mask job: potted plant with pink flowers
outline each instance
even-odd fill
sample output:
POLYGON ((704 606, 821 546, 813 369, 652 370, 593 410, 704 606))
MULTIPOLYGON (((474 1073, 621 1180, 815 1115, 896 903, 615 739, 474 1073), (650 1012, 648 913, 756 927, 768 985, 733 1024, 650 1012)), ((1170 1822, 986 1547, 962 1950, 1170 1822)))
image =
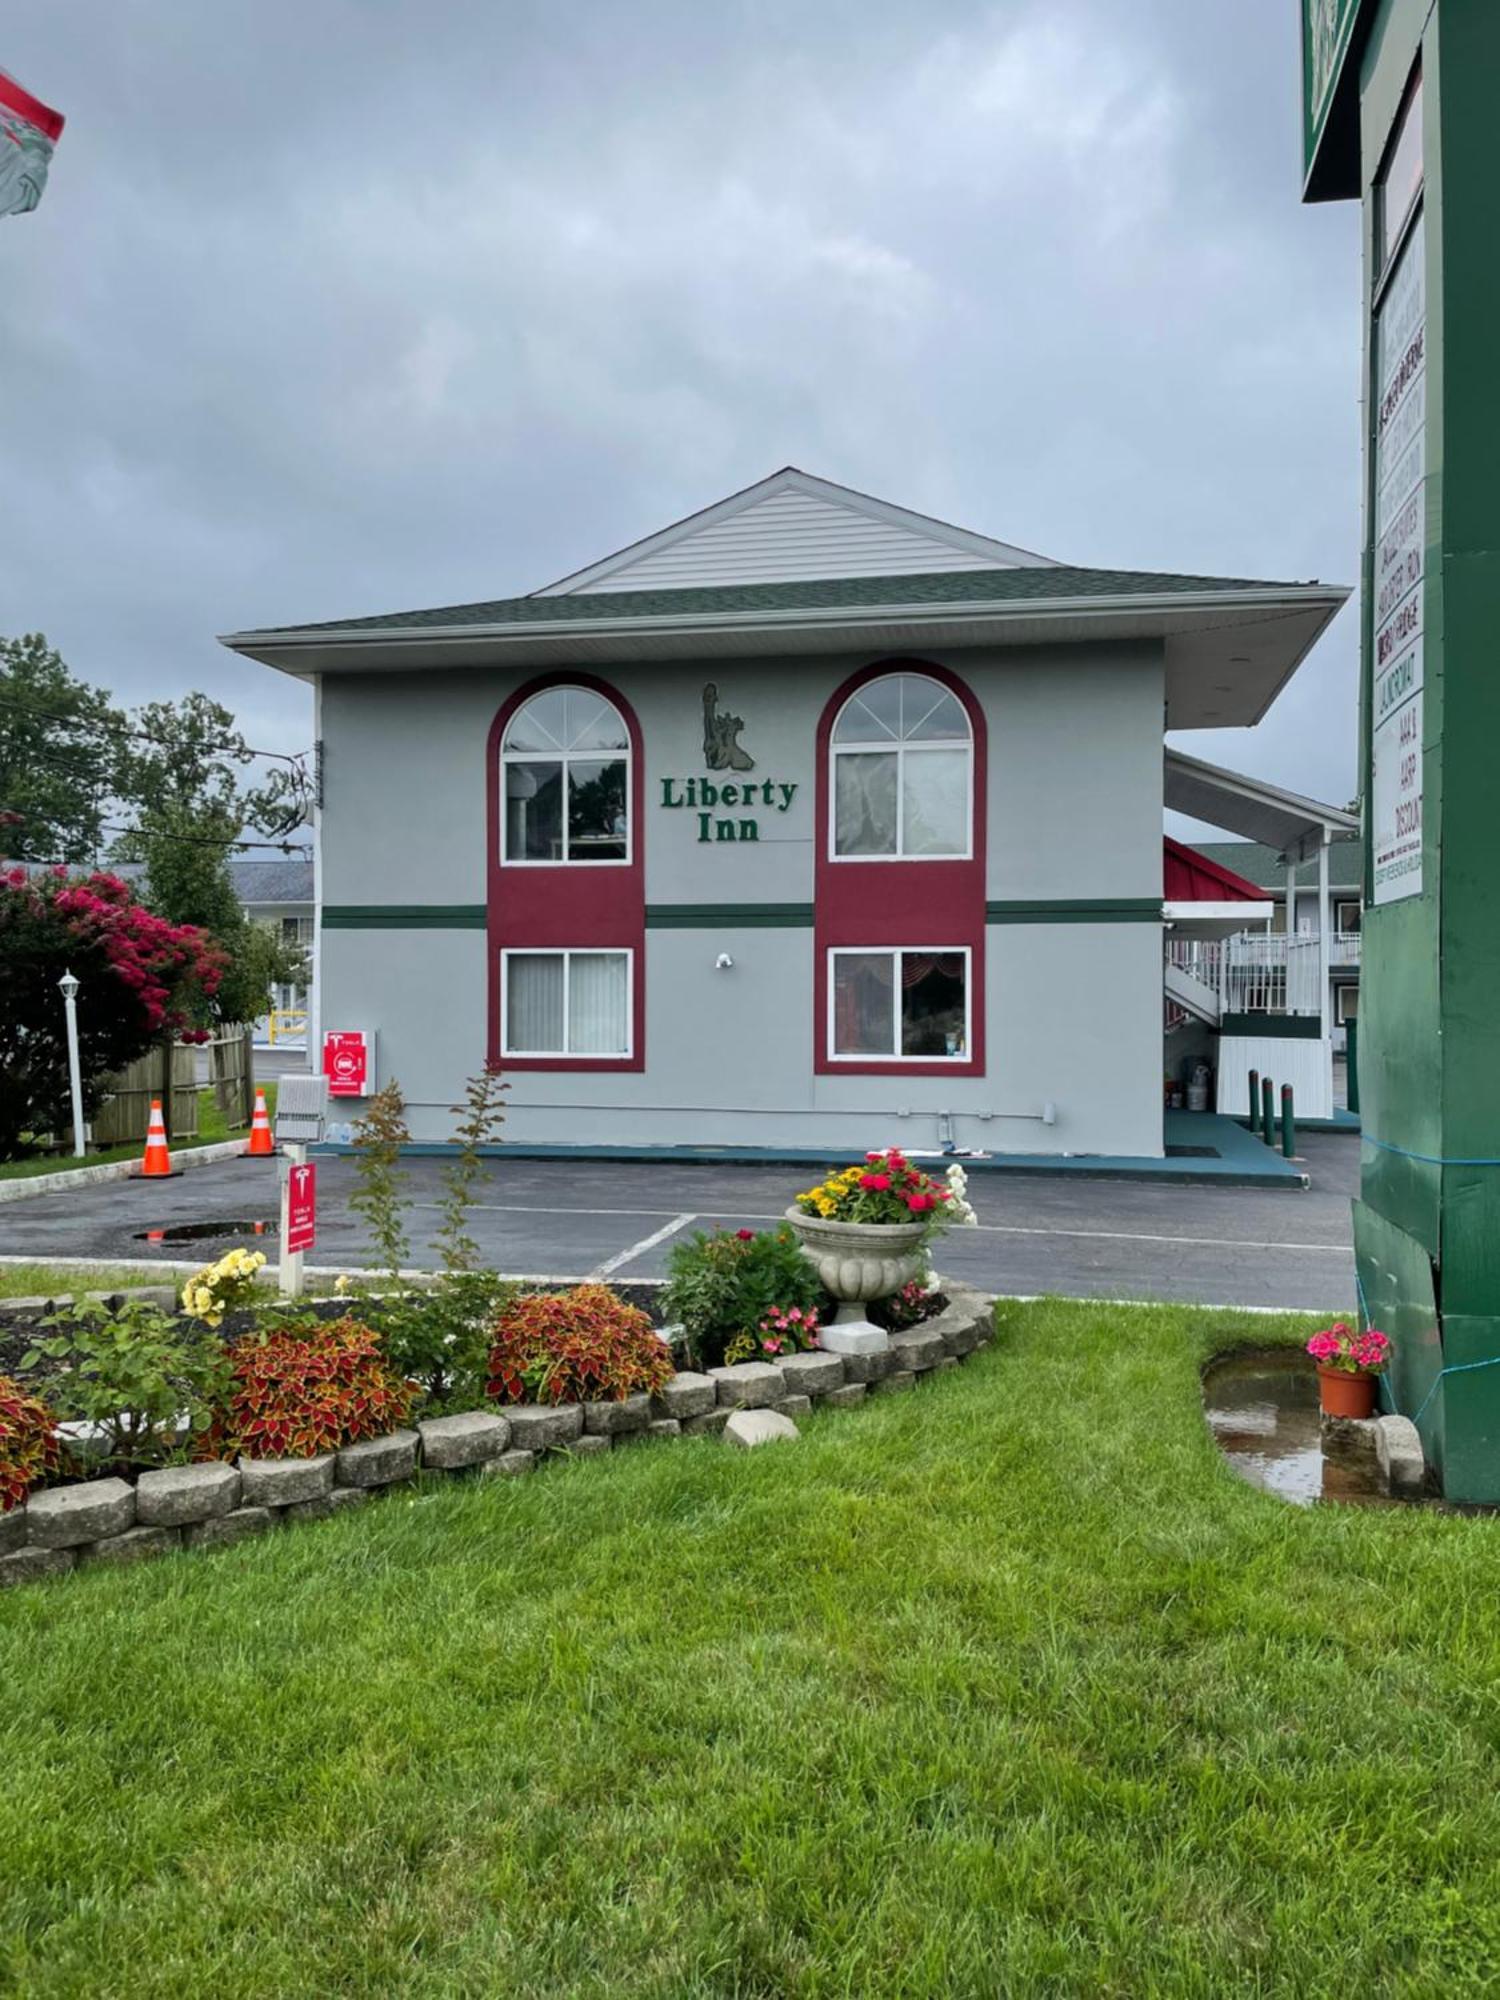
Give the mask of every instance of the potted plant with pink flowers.
POLYGON ((1359 1331, 1341 1320, 1315 1334, 1306 1344, 1306 1351, 1316 1360, 1320 1389, 1320 1407, 1324 1415, 1343 1418, 1367 1419, 1373 1415, 1378 1375, 1388 1366, 1392 1344, 1387 1335, 1374 1327, 1359 1331))

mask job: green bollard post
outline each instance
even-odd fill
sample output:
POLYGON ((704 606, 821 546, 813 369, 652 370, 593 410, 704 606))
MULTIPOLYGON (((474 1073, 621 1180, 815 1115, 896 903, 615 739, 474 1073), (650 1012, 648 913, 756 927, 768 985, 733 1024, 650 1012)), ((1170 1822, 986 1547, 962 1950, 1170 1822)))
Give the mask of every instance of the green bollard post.
POLYGON ((1273 1148, 1275 1143, 1274 1132, 1275 1117, 1274 1106, 1274 1095, 1275 1087, 1272 1079, 1265 1076, 1262 1080, 1261 1137, 1268 1148, 1273 1148))
POLYGON ((1260 1082, 1258 1069, 1252 1067, 1249 1071, 1248 1124, 1252 1133, 1255 1131, 1260 1101, 1260 1082))
POLYGON ((1283 1156, 1289 1161, 1295 1158, 1294 1092, 1292 1084, 1284 1084, 1281 1091, 1281 1140, 1283 1156))

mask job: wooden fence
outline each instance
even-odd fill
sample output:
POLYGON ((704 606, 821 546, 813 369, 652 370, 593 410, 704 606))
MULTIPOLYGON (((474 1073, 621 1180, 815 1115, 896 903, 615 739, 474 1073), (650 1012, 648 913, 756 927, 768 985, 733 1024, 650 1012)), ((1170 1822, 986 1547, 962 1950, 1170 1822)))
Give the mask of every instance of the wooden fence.
POLYGON ((145 1142, 152 1100, 160 1098, 169 1138, 174 1142, 199 1136, 198 1046, 206 1046, 209 1062, 208 1082, 213 1089, 218 1110, 230 1128, 248 1126, 253 1112, 254 1084, 251 1028, 228 1029, 204 1045, 158 1045, 104 1083, 107 1095, 92 1118, 92 1141, 99 1148, 145 1142))

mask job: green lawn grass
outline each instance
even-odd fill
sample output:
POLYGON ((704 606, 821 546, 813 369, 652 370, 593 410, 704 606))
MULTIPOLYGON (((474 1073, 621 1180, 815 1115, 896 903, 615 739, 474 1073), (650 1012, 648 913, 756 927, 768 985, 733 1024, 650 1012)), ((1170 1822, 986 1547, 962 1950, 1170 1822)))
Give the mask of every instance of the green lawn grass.
MULTIPOLYGON (((21 1160, 0 1163, 0 1180, 28 1178, 114 1162, 136 1160, 142 1155, 142 1145, 134 1143, 91 1151, 83 1160, 69 1154, 40 1154, 21 1160)), ((175 1152, 246 1136, 246 1128, 229 1126, 220 1110, 213 1089, 205 1088, 198 1092, 198 1135, 192 1139, 175 1139, 170 1143, 175 1152)), ((263 1084, 269 1114, 274 1121, 278 1086, 274 1081, 263 1084)))
POLYGON ((794 1996, 1493 1994, 1500 1986, 1500 1522, 1420 1510, 1297 1510, 1240 1483, 1220 1461, 1200 1416, 1198 1365, 1216 1348, 1305 1334, 1307 1322, 1051 1302, 1005 1309, 993 1348, 912 1394, 808 1419, 801 1443, 743 1454, 706 1440, 551 1466, 527 1481, 441 1486, 219 1554, 78 1576, 0 1599, 0 1990, 49 1995, 794 1996))
POLYGON ((82 1260, 75 1262, 0 1264, 0 1298, 55 1297, 61 1293, 106 1292, 173 1282, 171 1275, 164 1275, 160 1267, 144 1263, 125 1265, 93 1264, 82 1260))

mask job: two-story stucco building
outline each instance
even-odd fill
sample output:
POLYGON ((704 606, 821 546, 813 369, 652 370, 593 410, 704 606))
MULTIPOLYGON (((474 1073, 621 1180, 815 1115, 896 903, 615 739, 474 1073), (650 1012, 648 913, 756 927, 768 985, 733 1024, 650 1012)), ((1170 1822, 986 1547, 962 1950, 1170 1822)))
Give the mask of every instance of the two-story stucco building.
POLYGON ((507 1137, 525 1144, 857 1148, 892 1142, 1014 1153, 1162 1155, 1164 731, 1258 722, 1345 598, 1332 587, 1073 568, 788 469, 528 597, 231 635, 226 644, 315 686, 325 785, 318 829, 318 1033, 364 1029, 380 1080, 399 1077, 417 1139, 445 1140, 464 1077, 493 1057, 510 1079, 507 1137))

